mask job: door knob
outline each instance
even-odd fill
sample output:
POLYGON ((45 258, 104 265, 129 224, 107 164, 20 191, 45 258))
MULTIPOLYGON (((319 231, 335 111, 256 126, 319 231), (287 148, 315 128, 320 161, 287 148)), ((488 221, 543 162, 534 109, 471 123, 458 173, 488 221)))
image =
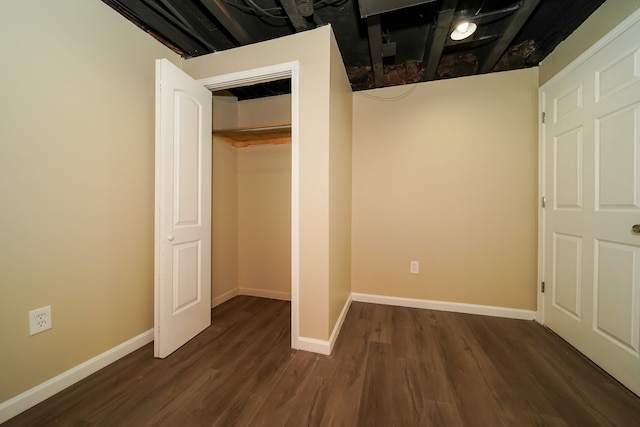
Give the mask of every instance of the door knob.
POLYGON ((635 234, 640 234, 640 224, 635 224, 634 226, 633 224, 631 231, 635 234))
MULTIPOLYGON (((173 241, 174 240, 174 236, 172 235, 168 235, 167 239, 170 241, 173 241)), ((640 228, 640 225, 639 226, 640 228)))

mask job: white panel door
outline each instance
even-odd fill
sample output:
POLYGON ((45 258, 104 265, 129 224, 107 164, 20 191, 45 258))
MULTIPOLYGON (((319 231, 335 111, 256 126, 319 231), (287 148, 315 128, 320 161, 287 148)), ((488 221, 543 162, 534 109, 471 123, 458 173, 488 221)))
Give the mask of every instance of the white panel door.
POLYGON ((155 278, 155 302, 154 357, 166 357, 211 324, 210 312, 211 306, 211 128, 212 93, 167 60, 163 59, 156 62, 156 127, 155 278))
POLYGON ((546 290, 544 296, 544 323, 637 394, 640 394, 640 234, 632 233, 632 225, 640 223, 640 25, 635 24, 594 54, 578 67, 545 85, 541 90, 542 107, 546 117, 542 130, 545 209, 543 261, 546 290))

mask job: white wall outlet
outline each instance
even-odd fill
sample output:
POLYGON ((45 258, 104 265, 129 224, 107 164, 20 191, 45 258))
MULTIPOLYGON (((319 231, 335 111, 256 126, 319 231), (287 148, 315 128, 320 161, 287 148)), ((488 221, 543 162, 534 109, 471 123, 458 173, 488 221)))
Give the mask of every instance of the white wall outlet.
POLYGON ((51 329, 52 325, 51 320, 51 305, 34 310, 29 311, 30 335, 34 335, 49 329, 51 329))
POLYGON ((419 261, 411 261, 410 264, 410 273, 413 274, 419 274, 419 261))

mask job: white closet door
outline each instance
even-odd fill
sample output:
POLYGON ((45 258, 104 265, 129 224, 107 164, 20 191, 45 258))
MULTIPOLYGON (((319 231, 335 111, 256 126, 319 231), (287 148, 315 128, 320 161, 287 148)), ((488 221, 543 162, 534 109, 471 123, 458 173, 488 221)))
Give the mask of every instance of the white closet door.
POLYGON ((211 146, 212 94, 204 87, 167 60, 163 59, 156 62, 156 178, 155 295, 154 357, 166 357, 210 325, 211 291, 211 146))
POLYGON ((546 202, 544 228, 544 279, 547 285, 544 297, 544 323, 637 394, 640 394, 640 235, 632 231, 633 224, 640 224, 640 24, 635 24, 576 68, 542 87, 543 110, 546 118, 541 136, 544 152, 543 164, 546 202))

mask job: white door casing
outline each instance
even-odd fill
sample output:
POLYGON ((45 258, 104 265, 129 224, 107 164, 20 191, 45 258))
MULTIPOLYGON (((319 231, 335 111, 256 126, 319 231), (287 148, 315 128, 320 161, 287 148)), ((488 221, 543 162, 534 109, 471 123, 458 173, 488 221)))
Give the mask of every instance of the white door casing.
POLYGON ((156 60, 156 85, 155 222, 154 311, 154 356, 162 358, 167 356, 199 333, 211 324, 211 163, 212 93, 166 59, 156 60))
POLYGON ((300 103, 299 77, 300 71, 300 65, 298 61, 283 63, 200 79, 198 83, 213 91, 255 84, 287 78, 291 78, 291 155, 292 159, 291 172, 291 347, 295 349, 300 348, 300 312, 299 308, 300 294, 300 139, 299 135, 300 121, 299 107, 300 103))
POLYGON ((541 227, 541 278, 546 284, 542 305, 542 321, 553 330, 634 392, 640 395, 640 235, 631 232, 632 225, 640 223, 640 15, 636 13, 568 68, 543 86, 540 90, 540 107, 546 118, 540 133, 541 155, 541 194, 546 200, 541 227))

